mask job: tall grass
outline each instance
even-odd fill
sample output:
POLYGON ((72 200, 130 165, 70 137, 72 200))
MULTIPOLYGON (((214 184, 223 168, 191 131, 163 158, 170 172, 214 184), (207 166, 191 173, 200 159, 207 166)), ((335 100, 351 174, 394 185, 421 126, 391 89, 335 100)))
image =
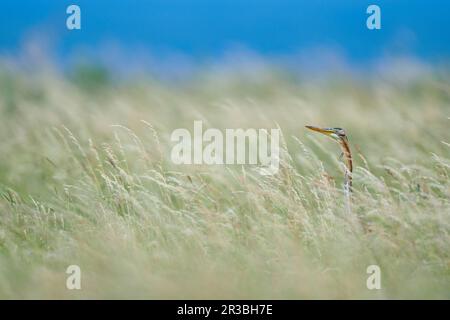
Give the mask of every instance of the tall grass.
POLYGON ((320 81, 295 81, 277 73, 263 72, 255 77, 233 76, 212 73, 183 84, 170 85, 147 79, 84 87, 51 72, 34 75, 2 71, 0 80, 0 298, 393 298, 450 298, 450 274, 449 89, 448 74, 427 74, 405 83, 379 78, 361 81, 331 76, 320 81), (204 126, 218 128, 281 128, 283 133, 280 172, 273 176, 262 176, 251 166, 176 166, 170 162, 170 133, 177 128, 192 128, 194 120, 204 120, 204 126), (344 127, 348 133, 355 160, 354 185, 351 211, 347 211, 342 186, 343 173, 337 145, 327 138, 308 133, 304 124, 344 127), (82 290, 66 290, 66 268, 74 263, 82 269, 82 290), (382 274, 382 290, 368 290, 366 267, 379 264, 382 274))

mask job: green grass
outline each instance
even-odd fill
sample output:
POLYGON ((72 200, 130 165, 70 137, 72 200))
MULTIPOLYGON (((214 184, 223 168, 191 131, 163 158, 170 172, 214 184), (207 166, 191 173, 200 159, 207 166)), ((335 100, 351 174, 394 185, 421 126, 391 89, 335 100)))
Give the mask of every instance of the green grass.
POLYGON ((307 298, 450 298, 450 151, 449 142, 450 90, 448 73, 424 74, 421 78, 402 83, 389 79, 375 78, 363 81, 335 76, 319 81, 295 81, 279 74, 267 71, 252 77, 214 73, 199 77, 183 85, 170 85, 147 79, 121 83, 103 80, 102 85, 82 85, 50 72, 33 75, 1 71, 0 80, 0 298, 272 298, 302 299, 307 298), (252 166, 176 166, 170 162, 170 133, 177 128, 192 128, 194 120, 203 120, 206 128, 281 128, 283 136, 280 171, 275 176, 260 176, 252 166), (351 212, 346 209, 342 187, 342 170, 337 143, 304 129, 305 124, 344 127, 348 133, 354 156, 354 189, 351 212), (82 269, 82 290, 67 290, 65 269, 74 263, 82 269), (382 290, 368 290, 366 268, 372 264, 380 265, 382 273, 382 290))

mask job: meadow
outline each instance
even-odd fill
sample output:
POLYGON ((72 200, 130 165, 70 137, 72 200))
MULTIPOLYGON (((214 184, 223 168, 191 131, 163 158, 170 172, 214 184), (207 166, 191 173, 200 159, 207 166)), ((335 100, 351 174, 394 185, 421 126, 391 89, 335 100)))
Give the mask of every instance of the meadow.
POLYGON ((446 69, 427 71, 406 80, 399 75, 374 75, 363 79, 347 74, 335 74, 312 80, 268 68, 253 73, 209 71, 198 74, 187 81, 170 83, 145 76, 115 82, 109 75, 87 69, 69 76, 50 70, 31 72, 0 68, 0 299, 89 299, 93 298, 182 299, 336 299, 450 298, 450 73, 446 69), (177 128, 192 128, 194 120, 202 120, 205 127, 216 128, 281 128, 281 168, 276 175, 263 176, 251 165, 174 165, 170 159, 170 133, 177 128), (347 208, 342 188, 343 172, 338 145, 329 138, 306 131, 305 125, 341 127, 347 131, 354 158, 353 189, 351 209, 347 208), (67 290, 66 267, 77 264, 82 270, 81 290, 67 290), (381 272, 381 290, 367 290, 368 265, 379 265, 381 272))

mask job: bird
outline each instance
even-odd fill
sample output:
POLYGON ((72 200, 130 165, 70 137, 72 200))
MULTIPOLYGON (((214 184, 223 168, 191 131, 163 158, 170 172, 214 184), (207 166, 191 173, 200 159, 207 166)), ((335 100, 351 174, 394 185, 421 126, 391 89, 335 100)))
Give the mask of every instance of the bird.
POLYGON ((307 125, 305 127, 313 131, 321 133, 330 137, 340 145, 344 159, 345 166, 344 185, 344 191, 349 199, 352 191, 352 183, 353 163, 351 150, 349 144, 348 138, 345 130, 341 128, 336 127, 328 128, 322 128, 320 127, 307 125))

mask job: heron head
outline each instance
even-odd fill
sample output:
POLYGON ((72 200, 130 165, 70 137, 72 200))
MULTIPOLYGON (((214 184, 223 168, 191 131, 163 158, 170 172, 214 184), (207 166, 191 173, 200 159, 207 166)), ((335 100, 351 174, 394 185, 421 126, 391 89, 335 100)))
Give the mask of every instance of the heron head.
POLYGON ((306 126, 306 128, 310 129, 310 130, 318 132, 326 135, 330 137, 339 142, 339 141, 346 140, 347 138, 345 130, 341 128, 322 128, 314 126, 306 126))

